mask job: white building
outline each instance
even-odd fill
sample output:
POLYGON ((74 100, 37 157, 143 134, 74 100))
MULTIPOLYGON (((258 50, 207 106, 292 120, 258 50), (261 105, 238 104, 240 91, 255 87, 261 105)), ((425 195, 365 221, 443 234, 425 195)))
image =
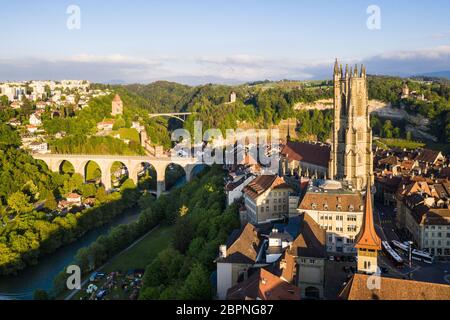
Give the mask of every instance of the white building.
POLYGON ((34 113, 30 115, 29 121, 30 125, 35 126, 40 126, 42 125, 42 121, 40 116, 36 113, 34 113))
POLYGON ((251 182, 256 179, 256 176, 252 175, 251 175, 247 177, 245 176, 240 176, 236 177, 233 181, 228 183, 225 187, 225 189, 227 196, 228 201, 228 205, 232 205, 235 202, 243 197, 243 191, 246 186, 251 182))
POLYGON ((355 239, 359 232, 363 221, 363 204, 362 195, 358 192, 356 192, 342 188, 341 184, 336 181, 327 181, 320 187, 310 186, 298 208, 298 214, 307 214, 322 228, 326 230, 327 252, 348 253, 355 253, 354 246, 355 239))
POLYGON ((35 142, 37 141, 33 142, 28 146, 30 150, 36 153, 38 153, 43 154, 48 153, 48 144, 44 142, 35 142))
POLYGON ((247 212, 247 217, 248 221, 256 225, 269 222, 276 221, 289 216, 289 196, 294 190, 287 184, 283 178, 272 175, 263 175, 258 177, 248 184, 244 189, 244 195, 245 205, 247 212))

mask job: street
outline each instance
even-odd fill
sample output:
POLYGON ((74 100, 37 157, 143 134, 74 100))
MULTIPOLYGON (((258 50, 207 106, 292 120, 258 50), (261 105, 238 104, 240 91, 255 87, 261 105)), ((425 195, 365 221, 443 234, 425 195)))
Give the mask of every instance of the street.
MULTIPOLYGON (((389 258, 382 252, 380 253, 379 260, 380 267, 388 269, 388 273, 383 275, 398 278, 409 279, 411 275, 412 280, 445 284, 450 284, 449 271, 450 273, 450 262, 448 261, 443 262, 436 259, 432 265, 413 260, 412 259, 411 268, 409 266, 409 258, 407 254, 400 251, 396 250, 405 261, 404 267, 400 269, 395 267, 389 258)), ((383 241, 388 241, 389 243, 393 240, 402 241, 408 240, 401 237, 396 233, 395 220, 396 215, 393 208, 380 205, 376 203, 374 209, 374 219, 376 231, 383 241)))

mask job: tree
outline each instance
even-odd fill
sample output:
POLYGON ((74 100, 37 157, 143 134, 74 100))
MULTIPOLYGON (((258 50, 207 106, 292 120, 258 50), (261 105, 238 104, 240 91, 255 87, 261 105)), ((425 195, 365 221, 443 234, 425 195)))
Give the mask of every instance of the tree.
POLYGON ((16 147, 20 145, 20 139, 17 133, 11 129, 8 125, 5 124, 0 122, 0 145, 1 149, 4 149, 5 147, 14 146, 16 147))
POLYGON ((89 183, 87 184, 82 185, 81 189, 81 193, 84 198, 93 197, 94 197, 97 191, 97 190, 94 184, 89 183))
POLYGON ((194 229, 191 220, 185 217, 178 219, 180 220, 176 223, 173 241, 174 248, 178 250, 184 254, 189 247, 189 245, 193 238, 194 234, 194 229))
POLYGON ((52 192, 50 192, 45 201, 44 207, 47 209, 52 211, 56 209, 57 207, 57 203, 55 197, 52 192))
POLYGON ((0 98, 0 105, 5 106, 5 107, 9 105, 9 99, 6 95, 2 95, 0 98))
POLYGON ((106 202, 108 198, 105 188, 103 186, 99 188, 98 187, 95 197, 98 202, 102 203, 106 202))
POLYGON ((383 136, 386 138, 392 138, 393 134, 392 129, 393 131, 393 126, 391 121, 390 120, 386 120, 383 126, 383 136))
POLYGON ((412 132, 411 131, 407 131, 406 134, 406 140, 411 141, 412 139, 412 132))
POLYGON ((17 191, 10 196, 7 201, 9 207, 19 214, 30 213, 33 209, 33 204, 30 203, 30 197, 20 191, 17 191))
POLYGON ((193 267, 189 275, 186 279, 183 287, 181 291, 182 299, 191 300, 207 300, 211 299, 212 295, 212 288, 210 279, 208 271, 200 263, 196 263, 193 267))
POLYGON ((41 289, 38 289, 34 291, 33 296, 33 300, 49 300, 49 296, 47 292, 46 291, 41 289))

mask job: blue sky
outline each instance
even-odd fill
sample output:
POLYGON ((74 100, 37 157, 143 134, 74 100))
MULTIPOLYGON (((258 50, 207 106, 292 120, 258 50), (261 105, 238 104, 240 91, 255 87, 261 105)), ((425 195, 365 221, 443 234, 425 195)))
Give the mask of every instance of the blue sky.
POLYGON ((127 0, 62 0, 18 0, 1 3, 0 20, 0 80, 83 78, 100 82, 119 80, 127 82, 148 82, 162 79, 194 84, 208 82, 230 83, 266 79, 311 79, 328 77, 335 57, 350 63, 365 62, 370 73, 409 75, 417 73, 450 70, 450 2, 446 0, 422 1, 388 0, 320 0, 316 1, 288 0, 169 0, 161 1, 127 0), (68 5, 78 5, 81 11, 81 30, 70 30, 65 26, 69 16, 66 12, 68 5), (369 16, 366 11, 369 5, 377 5, 381 11, 381 30, 369 30, 365 24, 369 16))

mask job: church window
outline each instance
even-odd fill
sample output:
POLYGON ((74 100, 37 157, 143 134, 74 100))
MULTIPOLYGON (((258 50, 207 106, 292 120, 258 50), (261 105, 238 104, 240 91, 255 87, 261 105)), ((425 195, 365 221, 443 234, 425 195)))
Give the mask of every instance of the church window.
POLYGON ((341 116, 345 116, 347 112, 347 107, 346 105, 347 103, 345 94, 342 94, 341 97, 341 116))

